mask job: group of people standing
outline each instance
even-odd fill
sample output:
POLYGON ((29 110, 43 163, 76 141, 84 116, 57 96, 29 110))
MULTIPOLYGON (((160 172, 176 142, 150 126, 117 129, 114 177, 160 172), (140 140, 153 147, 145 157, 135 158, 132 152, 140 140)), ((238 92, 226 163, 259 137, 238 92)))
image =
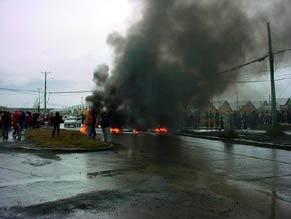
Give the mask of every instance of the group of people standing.
MULTIPOLYGON (((110 129, 111 110, 109 111, 103 110, 99 116, 98 111, 93 108, 90 108, 87 113, 85 119, 85 124, 87 127, 87 136, 90 138, 96 138, 96 126, 100 125, 102 129, 104 140, 105 143, 111 142, 110 129)), ((60 116, 59 112, 56 112, 51 121, 52 123, 53 130, 52 131, 52 137, 54 137, 56 132, 59 137, 60 131, 60 125, 63 121, 62 117, 60 116)))
POLYGON ((87 132, 87 136, 90 138, 95 138, 96 136, 96 126, 100 125, 102 129, 104 140, 104 142, 111 142, 110 130, 110 126, 111 110, 108 111, 104 110, 103 110, 100 115, 98 115, 98 111, 92 108, 91 107, 88 111, 88 112, 85 119, 85 123, 87 126, 88 127, 87 132))
POLYGON ((217 111, 214 117, 213 116, 212 112, 208 113, 209 112, 206 112, 205 119, 205 125, 207 130, 210 126, 211 130, 214 126, 215 124, 215 128, 220 130, 224 130, 224 123, 223 116, 218 114, 218 113, 217 111))
POLYGON ((3 139, 8 139, 8 135, 11 128, 12 127, 15 133, 19 134, 20 136, 21 132, 25 126, 26 122, 26 117, 23 111, 21 114, 20 112, 16 110, 12 113, 8 112, 9 111, 4 111, 0 113, 0 127, 2 130, 2 135, 3 139))
MULTIPOLYGON (((11 128, 16 131, 20 132, 24 129, 29 128, 36 128, 37 121, 38 115, 30 113, 20 112, 16 109, 13 113, 8 111, 0 111, 0 128, 2 131, 2 135, 3 139, 8 139, 8 135, 11 128)), ((96 138, 96 126, 100 125, 102 129, 104 140, 104 142, 111 142, 110 129, 111 110, 107 111, 103 109, 100 114, 94 108, 90 108, 88 112, 85 119, 85 124, 88 126, 87 135, 90 138, 96 138)), ((63 121, 62 117, 59 112, 56 112, 54 116, 50 117, 50 121, 52 126, 52 132, 51 136, 54 137, 56 133, 58 137, 60 134, 60 125, 63 121)))

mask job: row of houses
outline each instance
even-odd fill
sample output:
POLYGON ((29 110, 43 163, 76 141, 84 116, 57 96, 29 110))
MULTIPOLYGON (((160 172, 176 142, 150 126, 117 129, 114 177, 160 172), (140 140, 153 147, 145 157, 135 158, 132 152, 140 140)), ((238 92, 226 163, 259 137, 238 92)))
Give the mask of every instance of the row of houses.
MULTIPOLYGON (((217 112, 222 113, 239 112, 242 114, 246 113, 257 112, 270 113, 271 111, 271 103, 267 101, 244 101, 230 102, 226 100, 224 101, 216 101, 208 102, 208 103, 201 111, 206 113, 207 112, 215 113, 217 112)), ((277 98, 276 103, 277 111, 281 111, 282 112, 291 110, 291 99, 289 98, 277 98)))
MULTIPOLYGON (((271 124, 271 103, 267 101, 242 101, 230 102, 226 100, 224 101, 209 101, 207 105, 201 109, 193 108, 187 113, 182 121, 181 126, 184 128, 197 128, 202 127, 211 128, 219 126, 219 121, 224 121, 224 125, 231 129, 235 128, 239 129, 254 128, 268 128, 271 124)), ((282 125, 291 125, 291 98, 278 98, 276 103, 277 113, 277 122, 282 125)))

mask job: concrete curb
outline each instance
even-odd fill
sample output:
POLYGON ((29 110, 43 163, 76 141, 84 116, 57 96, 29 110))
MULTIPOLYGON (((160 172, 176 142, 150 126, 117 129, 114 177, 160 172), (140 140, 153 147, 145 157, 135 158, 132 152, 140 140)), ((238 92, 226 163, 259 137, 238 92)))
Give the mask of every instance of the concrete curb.
POLYGON ((97 148, 96 149, 90 148, 44 148, 32 146, 25 146, 21 145, 17 146, 13 145, 3 145, 3 143, 0 143, 0 148, 6 149, 9 150, 17 150, 30 151, 34 151, 53 152, 61 152, 65 153, 84 152, 91 152, 104 151, 109 150, 114 148, 115 146, 113 143, 105 147, 97 148))
POLYGON ((192 134, 180 133, 177 135, 181 135, 183 136, 199 138, 211 140, 215 140, 229 143, 242 144, 252 146, 267 148, 274 149, 286 150, 291 151, 291 143, 290 141, 290 145, 270 143, 271 142, 260 142, 248 140, 235 139, 225 138, 213 136, 205 136, 192 134))

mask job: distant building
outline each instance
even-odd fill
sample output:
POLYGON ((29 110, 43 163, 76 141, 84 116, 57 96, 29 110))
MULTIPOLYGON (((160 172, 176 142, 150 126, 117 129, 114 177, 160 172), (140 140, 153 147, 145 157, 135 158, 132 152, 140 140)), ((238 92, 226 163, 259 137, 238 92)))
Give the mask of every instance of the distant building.
POLYGON ((282 111, 286 111, 291 110, 291 99, 289 98, 288 98, 285 103, 279 106, 279 109, 282 111))
POLYGON ((224 101, 222 105, 220 106, 219 111, 221 113, 228 113, 233 112, 232 106, 231 108, 229 101, 228 103, 228 101, 224 101))
POLYGON ((201 112, 205 114, 206 113, 214 113, 218 110, 217 109, 209 100, 208 103, 204 108, 203 108, 201 112))
POLYGON ((261 104, 260 111, 263 112, 270 112, 271 110, 271 104, 266 101, 265 101, 261 104))
POLYGON ((257 111, 256 107, 254 105, 251 101, 248 101, 246 104, 246 105, 241 106, 240 111, 243 113, 249 113, 255 111, 257 111))

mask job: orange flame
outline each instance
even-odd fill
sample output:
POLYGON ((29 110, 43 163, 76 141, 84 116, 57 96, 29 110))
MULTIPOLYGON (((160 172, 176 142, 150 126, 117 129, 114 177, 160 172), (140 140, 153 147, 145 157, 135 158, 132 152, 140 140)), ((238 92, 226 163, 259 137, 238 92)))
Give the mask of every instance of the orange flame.
POLYGON ((88 126, 87 125, 83 125, 80 129, 80 131, 81 133, 86 135, 87 134, 88 126))
POLYGON ((117 128, 110 128, 110 133, 120 133, 123 131, 121 129, 117 128))
POLYGON ((167 133, 168 131, 169 130, 165 127, 159 127, 161 128, 156 128, 153 130, 157 133, 167 133))
POLYGON ((142 131, 135 129, 133 129, 133 133, 138 134, 142 133, 142 131))

